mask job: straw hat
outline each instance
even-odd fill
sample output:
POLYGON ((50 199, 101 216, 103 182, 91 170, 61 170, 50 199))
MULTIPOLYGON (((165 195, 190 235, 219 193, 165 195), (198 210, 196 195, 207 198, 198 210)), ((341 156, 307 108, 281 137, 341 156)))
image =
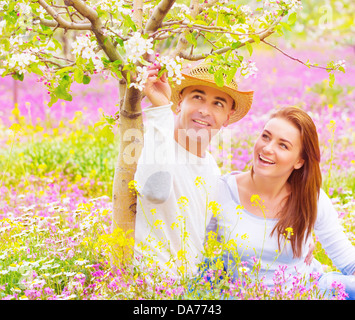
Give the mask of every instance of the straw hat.
POLYGON ((180 99, 180 92, 185 88, 191 86, 198 85, 209 86, 217 89, 228 94, 235 102, 235 111, 230 118, 229 123, 233 123, 243 118, 248 112, 251 106, 253 98, 253 91, 245 92, 238 91, 238 85, 234 79, 228 84, 225 83, 223 87, 217 86, 214 79, 214 74, 209 72, 210 65, 204 61, 189 69, 183 69, 182 74, 185 79, 182 80, 180 85, 174 84, 174 89, 172 93, 171 100, 173 102, 172 109, 176 114, 176 108, 180 99))

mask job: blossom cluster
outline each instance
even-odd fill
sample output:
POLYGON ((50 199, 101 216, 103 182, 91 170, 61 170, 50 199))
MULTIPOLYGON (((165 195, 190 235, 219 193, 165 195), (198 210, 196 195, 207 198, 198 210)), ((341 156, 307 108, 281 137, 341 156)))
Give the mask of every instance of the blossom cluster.
POLYGON ((256 63, 250 60, 246 61, 243 61, 241 65, 241 75, 246 79, 250 77, 250 76, 254 76, 255 77, 258 71, 258 68, 256 67, 256 63))
POLYGON ((10 60, 7 60, 3 61, 3 65, 18 72, 19 74, 23 74, 27 72, 27 67, 33 63, 38 63, 38 59, 37 58, 31 51, 32 50, 24 50, 23 52, 19 53, 15 53, 12 55, 10 60))
POLYGON ((289 12, 290 13, 294 12, 298 10, 302 10, 303 8, 301 0, 264 0, 264 6, 267 7, 275 7, 286 6, 289 12))
MULTIPOLYGON (((180 84, 183 77, 181 72, 182 68, 183 59, 179 57, 172 59, 166 56, 160 56, 157 54, 156 58, 156 62, 160 64, 161 67, 166 69, 167 74, 167 78, 173 83, 180 84)), ((135 79, 135 81, 130 84, 130 87, 134 87, 141 91, 145 88, 144 87, 149 75, 147 66, 142 66, 141 68, 139 65, 136 69, 137 76, 135 79)))
POLYGON ((168 73, 167 75, 169 80, 179 85, 183 79, 182 72, 181 74, 182 68, 183 59, 178 56, 175 57, 175 59, 172 59, 167 56, 158 56, 157 55, 156 60, 162 67, 165 67, 168 73))
POLYGON ((95 49, 96 49, 98 45, 96 41, 91 38, 90 34, 86 33, 88 34, 77 36, 75 41, 72 44, 72 53, 75 55, 81 55, 84 59, 91 60, 93 63, 97 72, 103 71, 104 67, 104 66, 99 56, 96 54, 95 49))
POLYGON ((139 32, 135 32, 128 40, 124 42, 124 48, 126 52, 127 56, 127 61, 130 62, 135 63, 139 61, 142 61, 143 57, 143 55, 147 53, 149 54, 153 54, 153 39, 147 38, 149 39, 145 39, 139 32))

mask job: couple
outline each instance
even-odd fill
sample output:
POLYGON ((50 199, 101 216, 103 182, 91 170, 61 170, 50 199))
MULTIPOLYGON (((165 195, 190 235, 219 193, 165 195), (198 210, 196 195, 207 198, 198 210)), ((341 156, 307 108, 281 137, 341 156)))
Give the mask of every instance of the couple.
MULTIPOLYGON (((135 176, 138 192, 135 240, 135 254, 139 263, 174 276, 197 274, 197 266, 203 259, 202 254, 206 232, 212 217, 212 204, 218 202, 222 209, 217 222, 218 236, 226 241, 233 239, 246 250, 241 259, 248 262, 255 255, 259 256, 263 252, 260 272, 264 271, 267 283, 271 282, 275 269, 271 266, 276 256, 276 265, 287 265, 291 277, 298 272, 308 275, 313 271, 319 271, 322 275, 319 283, 324 290, 331 289, 331 283, 335 280, 342 281, 350 298, 355 299, 355 249, 343 233, 330 200, 321 189, 320 154, 316 129, 312 120, 304 111, 290 107, 276 112, 266 124, 254 147, 252 169, 248 172, 233 172, 221 177, 217 164, 207 149, 213 135, 221 128, 239 120, 247 114, 252 102, 253 92, 239 92, 235 80, 221 88, 215 84, 213 74, 208 72, 210 66, 203 62, 183 73, 184 79, 180 85, 175 85, 172 91, 165 75, 158 77, 159 65, 152 65, 149 69, 149 75, 145 88, 145 93, 152 105, 144 111, 147 121, 144 145, 135 176), (313 260, 309 266, 305 261, 313 229, 331 259, 342 273, 323 273, 318 262, 313 260), (257 194, 263 201, 264 209, 253 206, 250 199, 257 194), (292 230, 290 241, 284 244, 285 230, 292 230), (235 211, 238 205, 243 206, 242 217, 235 211), (242 240, 239 236, 245 234, 249 235, 242 240)), ((229 252, 224 252, 224 268, 238 278, 238 272, 235 268, 233 255, 229 252)))

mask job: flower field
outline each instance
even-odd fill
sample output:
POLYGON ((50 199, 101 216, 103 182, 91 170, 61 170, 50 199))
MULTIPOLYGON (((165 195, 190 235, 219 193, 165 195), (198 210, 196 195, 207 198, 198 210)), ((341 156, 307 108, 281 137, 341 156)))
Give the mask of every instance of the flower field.
MULTIPOLYGON (((117 112, 118 88, 115 80, 94 78, 89 85, 72 85, 73 102, 58 102, 48 108, 48 94, 43 86, 35 77, 27 76, 24 81, 15 83, 11 76, 0 80, 0 299, 6 300, 167 299, 197 298, 224 299, 232 295, 238 299, 323 299, 316 288, 316 276, 312 287, 302 285, 302 279, 297 279, 295 287, 289 292, 282 292, 282 265, 279 276, 275 276, 275 288, 266 288, 261 283, 253 283, 245 272, 243 285, 226 278, 220 282, 221 268, 217 263, 200 279, 186 279, 180 282, 156 274, 151 282, 146 280, 146 273, 155 274, 152 270, 131 271, 124 268, 114 268, 110 260, 113 243, 126 241, 120 234, 111 234, 111 189, 119 141, 116 128, 104 122, 103 113, 108 119, 117 112), (215 287, 211 291, 211 281, 215 287)), ((355 246, 355 76, 355 49, 347 46, 326 53, 322 48, 311 50, 290 50, 294 56, 304 61, 315 61, 320 64, 333 56, 346 60, 346 73, 337 73, 334 86, 330 89, 326 70, 311 69, 271 50, 255 51, 253 58, 259 71, 256 78, 250 77, 241 84, 241 89, 255 90, 255 99, 250 113, 231 128, 232 143, 230 149, 221 149, 212 143, 211 151, 221 166, 222 172, 245 169, 250 161, 253 142, 272 109, 285 105, 296 105, 310 112, 318 128, 322 152, 323 188, 333 200, 347 235, 355 246)), ((313 256, 323 263, 325 269, 335 269, 318 242, 313 256)), ((338 285, 333 299, 344 299, 342 288, 338 285)))

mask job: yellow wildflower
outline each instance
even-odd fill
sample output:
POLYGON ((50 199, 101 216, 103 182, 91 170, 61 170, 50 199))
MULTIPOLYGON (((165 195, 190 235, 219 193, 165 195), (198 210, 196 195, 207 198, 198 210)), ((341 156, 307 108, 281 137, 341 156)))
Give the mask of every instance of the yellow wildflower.
POLYGON ((241 238, 243 240, 247 240, 249 237, 250 236, 246 233, 242 235, 241 238))
POLYGON ((206 183, 204 179, 202 177, 198 176, 199 177, 196 177, 195 181, 195 185, 198 187, 202 185, 205 185, 206 183))
POLYGON ((210 209, 211 210, 214 217, 216 217, 220 212, 220 204, 219 204, 215 201, 210 201, 208 205, 208 209, 210 209))
POLYGON ((181 196, 178 200, 178 202, 177 202, 180 207, 183 207, 187 205, 188 203, 188 198, 184 196, 181 196))
POLYGON ((252 203, 260 201, 260 196, 256 194, 255 194, 251 196, 250 200, 252 203))
POLYGON ((160 220, 156 220, 154 224, 155 227, 158 228, 162 229, 162 225, 166 224, 162 222, 164 221, 160 220))

